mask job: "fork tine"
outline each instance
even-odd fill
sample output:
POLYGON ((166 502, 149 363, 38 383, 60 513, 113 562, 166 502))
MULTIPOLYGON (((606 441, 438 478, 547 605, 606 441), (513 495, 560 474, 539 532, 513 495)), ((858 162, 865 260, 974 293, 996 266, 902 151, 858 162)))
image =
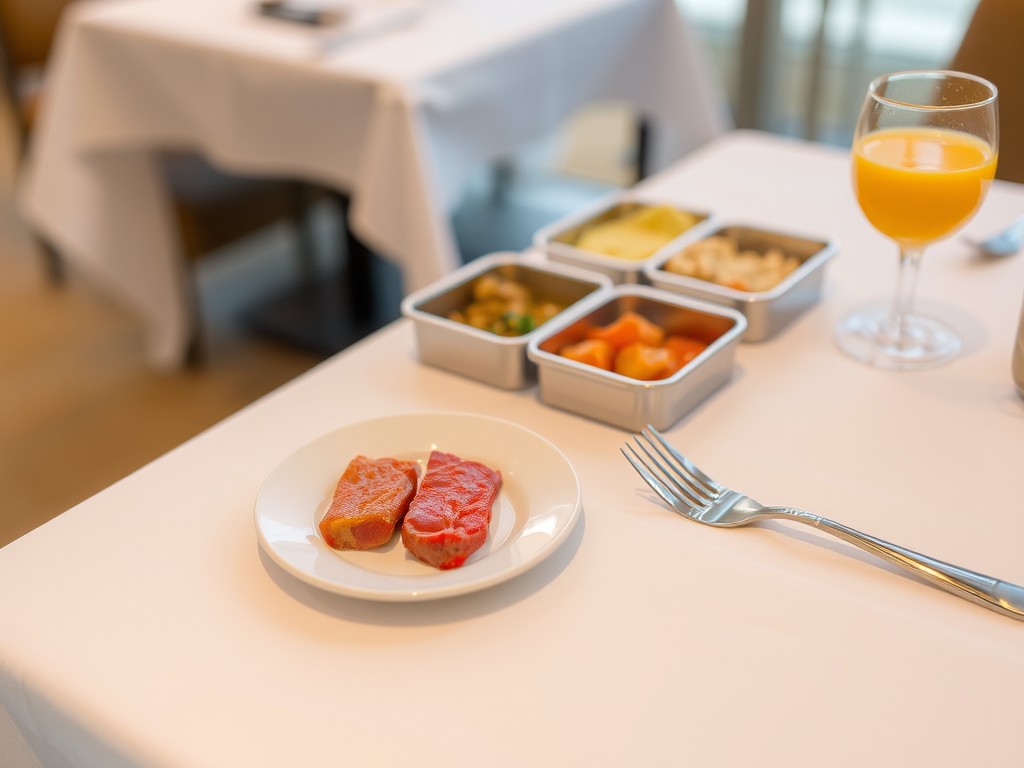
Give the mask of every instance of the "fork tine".
POLYGON ((726 490, 703 472, 666 440, 667 439, 650 424, 641 432, 651 443, 655 441, 669 454, 673 457, 683 473, 706 494, 716 498, 726 490))
POLYGON ((704 507, 712 500, 704 490, 688 480, 674 464, 672 457, 667 455, 645 435, 636 435, 633 442, 646 454, 647 460, 633 449, 636 454, 645 464, 650 469, 657 468, 660 472, 662 479, 668 482, 677 496, 682 496, 681 500, 689 506, 698 507, 704 507))
POLYGON ((678 512, 684 512, 681 508, 685 503, 678 498, 669 487, 664 484, 648 467, 641 456, 630 446, 628 445, 620 449, 622 453, 647 484, 653 490, 672 508, 678 512))

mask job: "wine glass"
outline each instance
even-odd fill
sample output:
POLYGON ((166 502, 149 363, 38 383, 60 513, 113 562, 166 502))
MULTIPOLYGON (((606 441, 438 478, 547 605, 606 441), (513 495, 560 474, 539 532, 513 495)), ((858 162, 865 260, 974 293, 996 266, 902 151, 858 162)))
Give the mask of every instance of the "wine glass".
POLYGON ((890 308, 860 309, 844 319, 836 329, 836 342, 845 353, 872 366, 893 369, 917 369, 941 365, 956 356, 962 346, 958 335, 939 320, 917 314, 913 306, 916 279, 925 247, 954 233, 970 220, 982 203, 995 172, 998 150, 997 90, 991 83, 974 75, 950 71, 924 70, 900 72, 881 76, 870 83, 853 139, 853 185, 860 208, 873 226, 900 246, 896 296, 890 308))

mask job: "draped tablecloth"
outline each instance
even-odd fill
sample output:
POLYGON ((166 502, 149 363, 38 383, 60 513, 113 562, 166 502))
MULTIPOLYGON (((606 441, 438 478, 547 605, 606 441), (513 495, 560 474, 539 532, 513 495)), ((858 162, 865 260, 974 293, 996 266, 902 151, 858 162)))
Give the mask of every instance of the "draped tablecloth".
POLYGON ((621 100, 633 105, 655 124, 654 166, 658 167, 716 135, 728 122, 690 33, 672 0, 531 0, 501 4, 479 0, 378 0, 372 7, 391 11, 389 22, 330 33, 257 15, 250 0, 98 0, 74 5, 59 31, 44 107, 21 192, 22 208, 30 224, 69 260, 140 313, 148 325, 148 355, 157 366, 175 366, 183 360, 191 323, 179 249, 154 151, 167 146, 197 149, 227 171, 303 178, 352 195, 351 225, 360 238, 400 267, 406 290, 422 287, 459 264, 449 219, 470 171, 553 131, 575 108, 593 100, 621 100))
MULTIPOLYGON (((454 766, 683 765, 713 766, 1019 765, 1020 692, 1024 689, 1024 625, 938 590, 819 532, 774 521, 759 527, 723 531, 684 520, 657 502, 619 452, 628 433, 539 403, 536 388, 507 392, 417 363, 412 325, 401 319, 0 551, 0 699, 45 766, 454 766), (284 458, 321 435, 367 418, 439 411, 492 415, 523 425, 560 448, 575 469, 582 490, 583 518, 551 557, 511 581, 471 594, 418 604, 379 603, 334 595, 297 580, 260 553, 253 520, 253 504, 265 479, 284 458)), ((846 152, 739 131, 728 135, 643 184, 646 193, 737 221, 839 240, 841 252, 827 267, 823 299, 769 341, 740 344, 733 379, 666 432, 670 440, 713 476, 766 502, 798 506, 924 553, 1013 582, 1024 583, 1024 518, 1019 508, 1024 408, 1010 377, 1010 358, 1024 284, 1024 257, 981 261, 959 237, 930 248, 922 275, 922 306, 941 312, 964 336, 964 354, 945 367, 915 373, 875 370, 844 357, 831 341, 834 324, 858 303, 892 295, 896 249, 863 219, 850 192, 846 152)), ((998 181, 968 233, 988 232, 1024 209, 1024 188, 998 181)))

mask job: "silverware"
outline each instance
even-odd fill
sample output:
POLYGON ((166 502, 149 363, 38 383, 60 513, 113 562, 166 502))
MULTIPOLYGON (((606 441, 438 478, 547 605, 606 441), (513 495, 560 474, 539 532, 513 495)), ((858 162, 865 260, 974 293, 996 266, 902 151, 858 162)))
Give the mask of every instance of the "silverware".
POLYGON ((964 238, 970 243, 980 250, 985 255, 991 257, 1002 257, 1015 255, 1024 245, 1024 216, 1021 216, 1006 228, 983 240, 975 240, 971 238, 964 238))
POLYGON ((746 525, 762 519, 785 519, 815 527, 882 558, 956 595, 1018 620, 1024 620, 1024 588, 929 557, 860 532, 841 524, 796 508, 764 506, 749 497, 718 484, 669 444, 657 430, 649 426, 634 438, 635 445, 627 443, 622 452, 648 485, 676 512, 692 520, 713 526, 734 527, 746 525))

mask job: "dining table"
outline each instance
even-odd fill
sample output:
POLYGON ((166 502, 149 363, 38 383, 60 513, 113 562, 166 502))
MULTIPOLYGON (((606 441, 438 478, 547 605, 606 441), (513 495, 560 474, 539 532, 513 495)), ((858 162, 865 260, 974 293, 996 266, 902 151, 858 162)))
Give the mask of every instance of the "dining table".
POLYGON ((461 264, 451 218, 473 174, 489 164, 505 161, 555 134, 579 108, 602 101, 626 104, 649 126, 648 167, 663 167, 729 126, 725 104, 692 30, 673 0, 523 0, 513 3, 467 0, 338 0, 348 14, 340 24, 317 27, 260 14, 256 0, 82 0, 71 5, 62 19, 46 78, 46 94, 20 186, 20 208, 29 226, 57 250, 68 265, 136 313, 145 327, 147 359, 157 368, 175 368, 185 362, 195 319, 190 311, 190 290, 158 157, 163 150, 197 151, 223 171, 298 179, 342 194, 351 202, 346 221, 361 242, 398 267, 405 291, 423 287, 461 264))
MULTIPOLYGON (((630 431, 545 404, 536 386, 501 389, 419 362, 413 322, 401 318, 0 550, 0 700, 15 731, 43 766, 538 766, 1019 766, 1024 623, 960 598, 820 531, 779 521, 730 530, 701 525, 674 512, 652 493, 621 453, 630 431), (501 523, 478 558, 450 571, 421 566, 399 549, 349 560, 323 546, 313 524, 333 486, 322 477, 326 465, 338 476, 356 452, 419 459, 432 449, 465 454, 503 472, 501 523), (290 528, 268 512, 299 516, 290 528)), ((962 354, 944 366, 910 372, 876 369, 845 357, 832 340, 835 325, 851 308, 887 298, 896 266, 895 248, 860 213, 850 187, 849 150, 759 132, 732 130, 636 185, 645 197, 711 212, 720 220, 836 241, 819 300, 768 339, 738 344, 732 377, 662 432, 671 443, 716 480, 768 504, 795 506, 928 555, 1022 585, 1024 409, 1009 370, 1024 290, 1024 256, 984 258, 965 239, 997 229, 1024 211, 1024 187, 997 180, 965 231, 929 248, 919 288, 921 310, 941 314, 963 337, 962 354)), ((544 261, 545 254, 531 247, 520 258, 544 261)))

